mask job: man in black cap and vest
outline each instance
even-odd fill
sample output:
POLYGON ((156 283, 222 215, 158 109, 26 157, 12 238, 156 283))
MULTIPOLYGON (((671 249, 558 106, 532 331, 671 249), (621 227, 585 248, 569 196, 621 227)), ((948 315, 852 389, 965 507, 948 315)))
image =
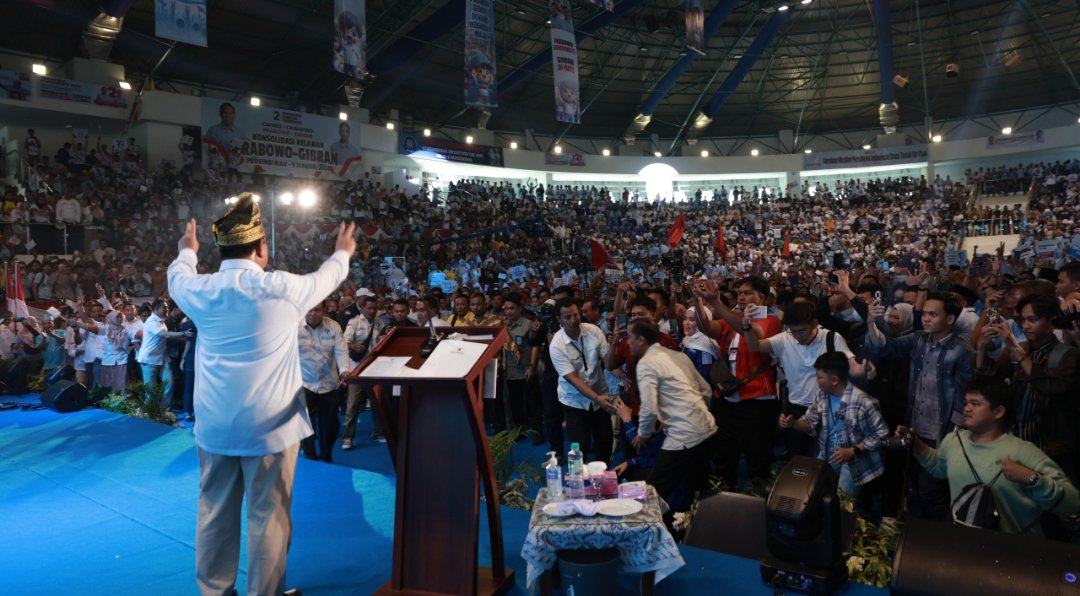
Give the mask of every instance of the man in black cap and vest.
POLYGON ((201 475, 196 544, 196 576, 201 594, 229 594, 234 591, 238 569, 242 505, 247 497, 247 594, 271 595, 284 593, 286 556, 291 538, 292 486, 300 441, 313 433, 303 398, 297 328, 307 312, 322 301, 345 279, 355 246, 355 224, 340 225, 333 255, 315 272, 302 276, 279 271, 265 272, 270 256, 256 196, 245 192, 212 228, 223 261, 217 273, 199 275, 196 271, 198 245, 195 220, 190 220, 178 244, 179 255, 168 268, 169 295, 198 326, 201 340, 196 344, 195 406, 199 414, 195 435, 201 475))

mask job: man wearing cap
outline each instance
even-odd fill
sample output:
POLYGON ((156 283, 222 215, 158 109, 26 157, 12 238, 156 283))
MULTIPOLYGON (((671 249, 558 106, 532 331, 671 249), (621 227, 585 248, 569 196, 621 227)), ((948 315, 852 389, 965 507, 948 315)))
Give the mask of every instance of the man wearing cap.
POLYGON ((198 244, 195 220, 190 220, 179 243, 179 254, 168 269, 169 295, 198 326, 200 339, 196 346, 195 405, 200 414, 194 430, 201 473, 196 549, 197 584, 202 594, 227 594, 235 589, 240 543, 241 513, 247 492, 248 594, 280 594, 284 592, 286 556, 291 537, 292 486, 300 441, 314 432, 303 400, 297 329, 307 312, 329 295, 347 276, 349 258, 355 250, 355 224, 340 225, 334 254, 314 273, 301 276, 280 271, 266 272, 269 251, 255 195, 244 192, 212 229, 222 260, 218 273, 200 275, 196 273, 198 244))

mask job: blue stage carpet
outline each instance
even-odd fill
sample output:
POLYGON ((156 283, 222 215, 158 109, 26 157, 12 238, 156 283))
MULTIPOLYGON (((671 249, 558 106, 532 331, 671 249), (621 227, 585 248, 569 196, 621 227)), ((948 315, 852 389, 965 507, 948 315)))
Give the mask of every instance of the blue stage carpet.
MULTIPOLYGON (((63 415, 46 410, 17 410, 0 411, 0 534, 3 550, 0 562, 5 594, 131 594, 145 595, 194 594, 194 552, 198 472, 193 436, 189 429, 172 428, 94 409, 63 415)), ((305 594, 370 594, 389 579, 393 529, 394 481, 385 445, 365 441, 362 449, 334 454, 370 469, 357 469, 299 459, 293 507, 294 538, 289 557, 288 586, 302 589, 305 594)), ((686 547, 682 548, 688 565, 657 586, 656 594, 766 592, 758 577, 756 562, 686 547)), ((529 520, 528 512, 502 508, 507 561, 516 574, 518 594, 524 593, 525 565, 519 555, 529 520)), ((634 576, 620 576, 621 591, 635 592, 634 576)), ((481 538, 481 564, 491 562, 485 539, 481 538)), ((852 586, 851 593, 872 591, 862 586, 852 586)), ((486 536, 486 519, 482 518, 481 536, 486 536)), ((243 570, 238 581, 243 594, 243 570)), ((36 402, 36 395, 19 400, 36 402)))

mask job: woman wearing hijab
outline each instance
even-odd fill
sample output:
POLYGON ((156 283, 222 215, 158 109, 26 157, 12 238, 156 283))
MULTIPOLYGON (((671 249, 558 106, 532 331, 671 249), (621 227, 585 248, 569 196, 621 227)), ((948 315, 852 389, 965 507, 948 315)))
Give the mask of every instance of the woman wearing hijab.
POLYGON ((121 311, 111 310, 106 318, 106 335, 103 352, 101 357, 102 365, 99 381, 100 385, 107 387, 116 392, 123 392, 125 387, 127 372, 128 353, 131 343, 131 339, 123 324, 124 319, 121 311))
MULTIPOLYGON (((883 359, 876 362, 878 375, 871 385, 871 395, 878 398, 881 411, 889 428, 893 429, 904 420, 908 391, 910 362, 907 356, 883 359)), ((906 465, 906 454, 887 451, 884 455, 885 472, 872 490, 881 494, 882 515, 896 518, 900 508, 900 498, 904 484, 904 469, 906 465)), ((885 334, 894 339, 913 332, 914 316, 913 307, 906 303, 900 302, 891 306, 886 312, 882 329, 885 334)), ((872 497, 869 493, 865 493, 868 503, 872 497)))
MULTIPOLYGON (((684 338, 682 342, 682 350, 692 361, 696 369, 706 381, 711 383, 710 378, 710 369, 720 352, 717 342, 700 331, 697 324, 696 307, 686 309, 683 321, 684 338)), ((707 312, 711 318, 711 313, 707 312)))

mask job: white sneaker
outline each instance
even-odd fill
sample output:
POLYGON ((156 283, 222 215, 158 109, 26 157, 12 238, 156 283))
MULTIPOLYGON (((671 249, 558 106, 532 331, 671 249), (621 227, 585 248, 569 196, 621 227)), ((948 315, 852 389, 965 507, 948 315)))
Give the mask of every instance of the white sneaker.
POLYGON ((342 445, 342 449, 347 451, 353 449, 353 443, 351 439, 345 438, 347 439, 343 439, 342 445))

